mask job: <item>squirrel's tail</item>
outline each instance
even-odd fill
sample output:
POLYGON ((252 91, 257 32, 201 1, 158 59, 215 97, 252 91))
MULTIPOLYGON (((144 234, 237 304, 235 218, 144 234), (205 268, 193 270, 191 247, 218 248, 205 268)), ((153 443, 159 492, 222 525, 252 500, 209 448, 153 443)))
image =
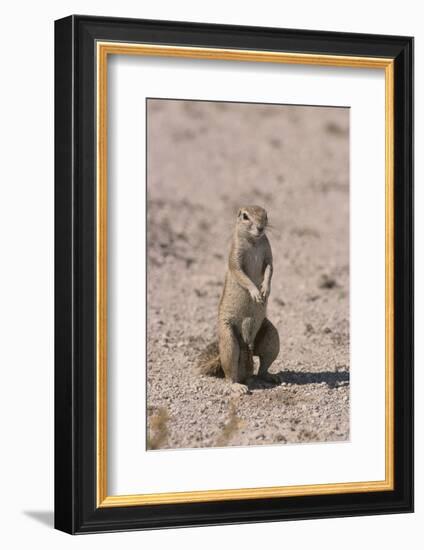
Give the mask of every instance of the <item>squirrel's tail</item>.
POLYGON ((216 342, 208 345, 206 349, 200 354, 198 362, 196 367, 196 371, 200 374, 210 376, 223 377, 224 373, 221 364, 219 353, 218 343, 216 342))

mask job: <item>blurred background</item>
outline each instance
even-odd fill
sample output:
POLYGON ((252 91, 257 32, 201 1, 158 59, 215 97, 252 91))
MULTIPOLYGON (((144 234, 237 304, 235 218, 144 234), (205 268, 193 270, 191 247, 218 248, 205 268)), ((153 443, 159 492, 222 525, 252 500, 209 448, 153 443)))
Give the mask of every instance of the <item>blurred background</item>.
POLYGON ((149 99, 147 107, 148 135, 148 407, 152 447, 192 447, 346 440, 349 432, 349 108, 276 105, 149 99), (280 373, 281 385, 245 396, 235 405, 227 394, 228 383, 220 379, 200 378, 192 372, 200 351, 216 337, 217 308, 225 276, 230 241, 238 207, 255 203, 267 209, 271 226, 268 232, 274 256, 274 274, 267 315, 280 331, 281 353, 270 371, 280 373))

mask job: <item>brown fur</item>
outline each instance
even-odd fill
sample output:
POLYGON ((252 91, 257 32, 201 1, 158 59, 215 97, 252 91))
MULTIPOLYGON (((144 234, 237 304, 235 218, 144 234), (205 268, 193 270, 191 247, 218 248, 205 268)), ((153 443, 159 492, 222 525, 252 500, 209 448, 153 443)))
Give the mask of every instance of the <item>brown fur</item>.
POLYGON ((214 342, 209 344, 205 350, 200 354, 196 368, 199 374, 210 376, 223 377, 224 374, 220 360, 219 353, 218 342, 214 342))
POLYGON ((253 374, 253 355, 258 355, 260 359, 259 375, 266 378, 268 369, 279 353, 279 340, 277 330, 266 317, 266 307, 271 287, 271 280, 273 268, 271 248, 265 230, 268 221, 266 211, 258 206, 250 206, 239 209, 229 257, 227 274, 218 312, 218 345, 208 347, 206 355, 202 354, 198 367, 199 373, 224 376, 242 388, 246 388, 244 385, 253 374))
MULTIPOLYGON (((218 342, 213 342, 207 346, 207 347, 199 356, 196 368, 199 375, 212 376, 220 378, 224 378, 224 373, 220 359, 218 342)), ((240 342, 241 351, 239 361, 239 369, 245 369, 252 375, 254 366, 252 350, 243 342, 240 342)))

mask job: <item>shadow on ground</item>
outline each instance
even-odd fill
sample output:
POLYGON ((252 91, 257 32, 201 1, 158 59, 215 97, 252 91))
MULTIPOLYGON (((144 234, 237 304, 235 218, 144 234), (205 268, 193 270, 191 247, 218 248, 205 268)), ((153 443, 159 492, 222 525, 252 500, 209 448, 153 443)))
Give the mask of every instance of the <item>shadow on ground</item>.
POLYGON ((343 371, 338 372, 330 371, 311 372, 291 371, 281 371, 278 375, 281 384, 282 383, 302 385, 309 384, 320 384, 324 383, 331 387, 337 386, 343 383, 349 382, 349 372, 343 371))
POLYGON ((345 371, 336 372, 332 371, 306 372, 285 370, 273 375, 278 378, 278 382, 264 382, 255 377, 249 385, 249 389, 264 389, 274 387, 283 384, 297 385, 320 384, 325 384, 330 388, 335 388, 341 385, 347 385, 349 382, 349 372, 345 371))

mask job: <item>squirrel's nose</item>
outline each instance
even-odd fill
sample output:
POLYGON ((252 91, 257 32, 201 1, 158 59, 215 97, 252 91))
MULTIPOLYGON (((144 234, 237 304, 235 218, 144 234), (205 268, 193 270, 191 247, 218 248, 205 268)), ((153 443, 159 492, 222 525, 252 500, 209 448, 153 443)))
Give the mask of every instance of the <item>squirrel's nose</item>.
POLYGON ((264 229, 264 225, 257 225, 257 230, 261 233, 264 229))

